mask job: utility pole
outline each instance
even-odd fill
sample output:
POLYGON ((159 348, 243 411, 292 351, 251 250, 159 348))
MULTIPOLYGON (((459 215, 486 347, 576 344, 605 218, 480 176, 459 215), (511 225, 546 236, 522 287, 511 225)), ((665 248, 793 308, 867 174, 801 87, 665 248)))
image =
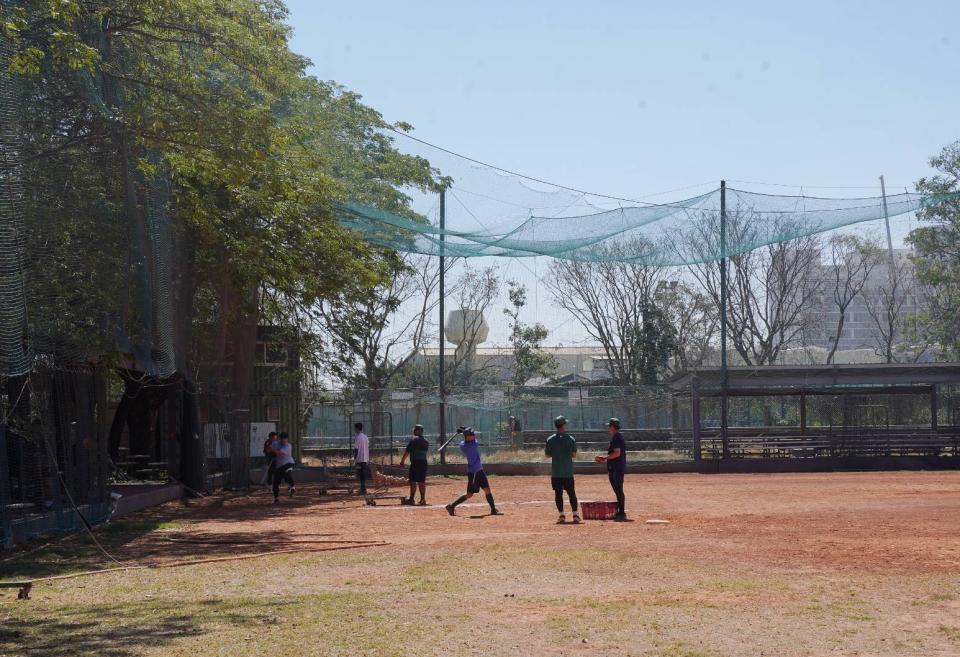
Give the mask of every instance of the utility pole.
POLYGON ((883 214, 885 223, 886 235, 888 247, 889 265, 889 275, 892 284, 894 283, 895 275, 895 262, 889 218, 884 178, 882 174, 879 178, 881 185, 883 214))
MULTIPOLYGON (((438 444, 444 444, 446 440, 445 429, 445 400, 446 396, 445 379, 445 252, 445 188, 440 190, 439 221, 440 230, 439 283, 439 391, 440 395, 439 414, 439 422, 438 426, 439 436, 438 444)), ((440 452, 441 465, 445 463, 445 451, 440 452)))
POLYGON ((721 435, 722 455, 724 459, 730 458, 728 430, 728 373, 727 350, 727 299, 728 295, 727 272, 727 236, 726 225, 727 221, 726 204, 726 185, 725 180, 721 180, 720 187, 720 282, 721 346, 721 435))

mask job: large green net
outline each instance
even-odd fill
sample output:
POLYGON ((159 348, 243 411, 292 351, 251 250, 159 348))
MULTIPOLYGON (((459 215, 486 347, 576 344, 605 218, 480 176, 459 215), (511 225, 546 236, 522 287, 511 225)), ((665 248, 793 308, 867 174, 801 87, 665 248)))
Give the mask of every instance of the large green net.
POLYGON ((447 180, 445 228, 439 228, 437 200, 413 198, 421 217, 402 216, 348 201, 340 206, 340 222, 362 234, 369 242, 406 252, 457 257, 530 257, 543 256, 582 261, 609 261, 664 266, 675 266, 705 262, 754 250, 762 246, 896 216, 955 199, 958 195, 926 195, 906 191, 886 196, 886 214, 881 194, 852 198, 831 198, 806 195, 772 195, 728 187, 723 194, 718 184, 686 198, 657 203, 593 193, 551 184, 471 160, 398 133, 397 146, 427 158, 447 180), (726 248, 720 243, 721 200, 726 206, 726 248))
MULTIPOLYGON (((407 252, 458 257, 521 257, 544 256, 583 261, 611 261, 666 266, 684 265, 720 259, 724 252, 720 239, 720 188, 705 194, 664 205, 628 206, 586 214, 534 214, 512 226, 496 230, 460 230, 455 227, 441 230, 438 226, 353 203, 341 204, 341 223, 362 233, 371 243, 407 252)), ((729 256, 750 251, 762 246, 884 218, 883 197, 849 198, 828 198, 769 195, 727 188, 727 241, 725 253, 729 256)), ((956 195, 927 195, 905 192, 887 197, 888 216, 893 217, 956 198, 956 195)), ((491 222, 504 219, 493 214, 491 222)))

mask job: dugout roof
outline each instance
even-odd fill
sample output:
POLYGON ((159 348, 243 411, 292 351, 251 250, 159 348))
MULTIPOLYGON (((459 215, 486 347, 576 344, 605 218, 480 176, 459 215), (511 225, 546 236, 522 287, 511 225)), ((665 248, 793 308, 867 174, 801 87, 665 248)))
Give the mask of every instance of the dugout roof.
MULTIPOLYGON (((929 363, 925 364, 839 364, 825 365, 728 367, 727 394, 733 396, 783 396, 803 394, 880 393, 917 393, 926 391, 938 385, 960 385, 960 363, 929 363)), ((694 386, 700 396, 719 396, 722 392, 722 370, 718 367, 705 367, 681 374, 669 381, 670 388, 678 392, 693 391, 694 386)))

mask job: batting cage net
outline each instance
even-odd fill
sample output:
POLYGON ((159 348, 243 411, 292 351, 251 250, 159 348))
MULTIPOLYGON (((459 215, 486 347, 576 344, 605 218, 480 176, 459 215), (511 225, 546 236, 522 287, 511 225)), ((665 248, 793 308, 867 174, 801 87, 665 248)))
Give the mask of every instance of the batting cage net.
POLYGON ((913 212, 942 203, 957 203, 960 193, 924 194, 907 192, 854 198, 827 198, 809 194, 771 195, 726 186, 723 195, 716 183, 706 183, 707 188, 696 195, 665 202, 613 197, 552 184, 471 160, 425 143, 403 133, 396 133, 399 147, 430 160, 449 188, 442 227, 436 201, 410 192, 420 215, 403 216, 359 203, 342 203, 339 208, 340 223, 361 233, 370 242, 404 252, 455 257, 528 257, 545 256, 583 262, 615 262, 664 267, 704 263, 748 252, 764 246, 913 212), (721 239, 720 222, 721 210, 725 210, 725 240, 721 239))

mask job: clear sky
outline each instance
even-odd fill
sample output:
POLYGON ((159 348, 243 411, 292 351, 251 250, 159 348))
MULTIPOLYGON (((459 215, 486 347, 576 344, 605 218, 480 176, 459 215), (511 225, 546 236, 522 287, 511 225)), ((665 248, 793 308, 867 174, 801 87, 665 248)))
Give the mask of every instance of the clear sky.
MULTIPOLYGON (((885 174, 889 191, 901 191, 929 171, 927 159, 960 135, 960 2, 949 0, 909 2, 902 0, 777 2, 505 1, 465 2, 341 2, 289 0, 294 50, 312 59, 315 76, 334 80, 357 92, 390 121, 409 121, 420 138, 509 169, 583 189, 633 198, 721 179, 786 184, 785 188, 730 183, 739 187, 775 193, 796 193, 802 184, 807 194, 823 196, 879 195, 879 189, 816 189, 820 186, 878 186, 877 176, 885 174)), ((908 231, 911 219, 900 219, 894 229, 900 237, 908 231)))

